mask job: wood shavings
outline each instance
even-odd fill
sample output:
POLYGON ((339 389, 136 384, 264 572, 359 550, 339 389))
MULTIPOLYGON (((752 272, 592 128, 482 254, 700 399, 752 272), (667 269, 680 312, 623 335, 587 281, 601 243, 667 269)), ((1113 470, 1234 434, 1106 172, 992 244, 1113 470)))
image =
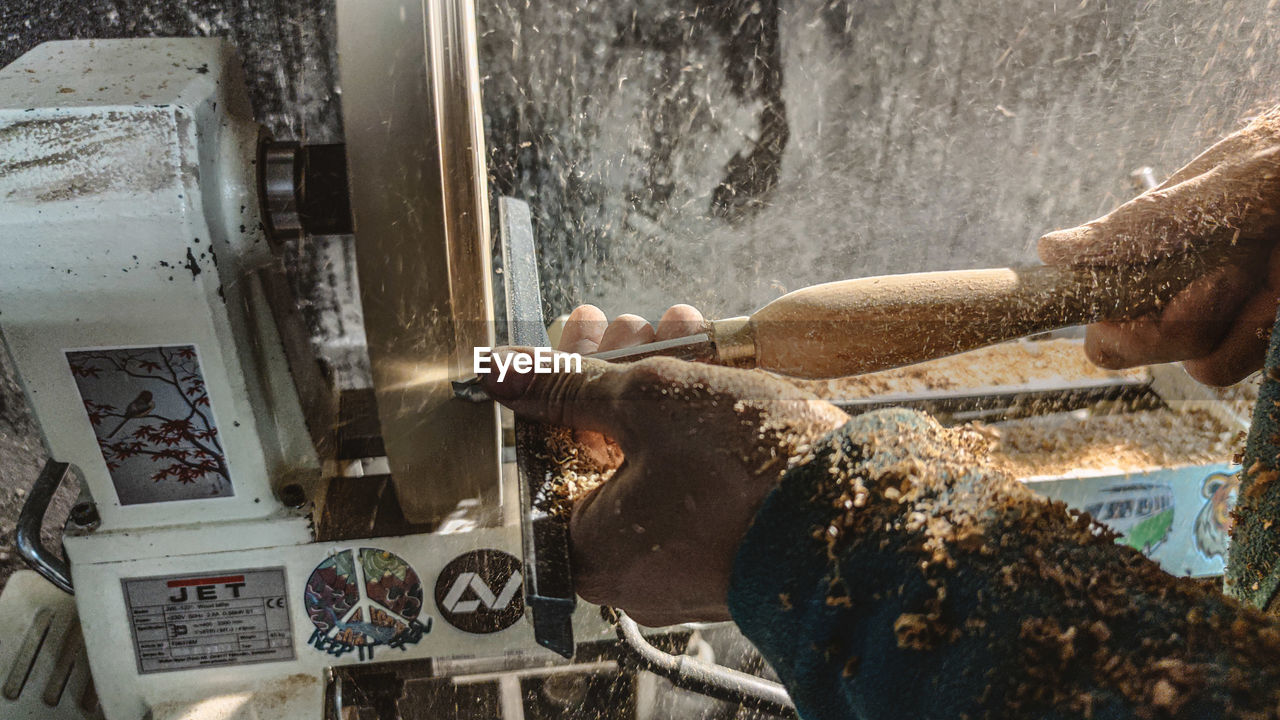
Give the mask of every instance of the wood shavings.
POLYGON ((1098 415, 1086 412, 1063 413, 972 427, 989 442, 993 458, 1016 478, 1109 473, 1125 473, 1154 468, 1230 462, 1235 449, 1234 434, 1209 413, 1198 408, 1179 412, 1161 408, 1157 410, 1098 415))
POLYGON ((1117 695, 1134 706, 1138 717, 1163 717, 1222 701, 1211 694, 1229 691, 1231 711, 1214 717, 1274 717, 1274 658, 1280 656, 1280 633, 1260 614, 1229 603, 1219 593, 1188 580, 1171 577, 1137 552, 1116 548, 1114 535, 1058 502, 1047 502, 998 468, 1002 461, 988 456, 992 438, 971 428, 945 428, 922 415, 897 410, 869 413, 853 420, 857 429, 838 456, 825 446, 815 450, 816 460, 839 468, 837 473, 822 473, 814 500, 831 509, 826 529, 813 535, 834 559, 849 549, 898 568, 892 584, 878 589, 840 580, 836 563, 828 603, 878 603, 884 594, 898 595, 901 609, 889 623, 898 648, 924 654, 963 637, 985 637, 995 656, 1013 658, 1009 671, 989 675, 984 704, 975 718, 1086 716, 1101 693, 1117 695), (974 592, 961 578, 991 578, 979 591, 979 603, 951 600, 974 592), (870 497, 861 509, 846 503, 856 479, 870 497))
POLYGON ((576 502, 609 479, 614 474, 614 468, 602 468, 585 450, 575 437, 573 430, 562 426, 549 429, 546 444, 547 456, 538 458, 547 462, 553 469, 541 495, 535 499, 535 506, 554 517, 567 517, 576 502))
MULTIPOLYGON (((1180 411, 1161 409, 1109 414, 1082 411, 1046 415, 991 424, 976 423, 967 427, 987 439, 992 461, 1016 478, 1134 472, 1153 468, 1230 462, 1236 443, 1236 435, 1203 409, 1180 411)), ((984 389, 1018 387, 1030 390, 1095 381, 1138 380, 1146 377, 1142 368, 1119 371, 1100 369, 1086 358, 1081 341, 1063 338, 1006 343, 920 364, 850 378, 795 382, 823 397, 835 400, 953 390, 980 395, 984 389)), ((1257 377, 1238 385, 1215 392, 1246 418, 1257 395, 1257 377)))

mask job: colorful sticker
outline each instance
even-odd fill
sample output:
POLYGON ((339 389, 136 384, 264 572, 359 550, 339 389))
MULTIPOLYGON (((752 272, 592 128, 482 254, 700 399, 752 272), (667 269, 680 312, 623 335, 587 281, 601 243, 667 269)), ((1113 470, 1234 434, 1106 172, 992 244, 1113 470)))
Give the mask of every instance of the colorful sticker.
POLYGON ((233 486, 196 349, 189 345, 140 348, 106 348, 69 351, 65 354, 121 505, 125 505, 233 496, 233 486))
POLYGON ((1120 542, 1149 555, 1168 539, 1174 520, 1174 501, 1172 489, 1166 485, 1142 483, 1105 488, 1082 508, 1095 519, 1123 536, 1120 542))
POLYGON ((1231 512, 1235 505, 1239 483, 1239 474, 1218 472, 1208 475, 1203 482, 1200 494, 1207 499, 1197 515, 1194 526, 1194 540, 1197 550, 1206 558, 1220 557, 1226 560, 1232 526, 1231 512))
POLYGON ((435 597, 439 612, 448 623, 464 631, 479 634, 493 633, 508 628, 521 618, 524 608, 522 589, 521 561, 508 553, 491 549, 480 549, 458 556, 442 569, 435 586, 435 597))
POLYGON ((354 651, 361 660, 372 660, 375 646, 383 645, 404 650, 406 645, 416 644, 431 628, 431 616, 420 617, 423 606, 423 592, 419 576, 407 562, 391 552, 372 548, 337 552, 319 564, 308 579, 304 595, 305 606, 315 629, 308 642, 313 647, 337 658, 354 651))

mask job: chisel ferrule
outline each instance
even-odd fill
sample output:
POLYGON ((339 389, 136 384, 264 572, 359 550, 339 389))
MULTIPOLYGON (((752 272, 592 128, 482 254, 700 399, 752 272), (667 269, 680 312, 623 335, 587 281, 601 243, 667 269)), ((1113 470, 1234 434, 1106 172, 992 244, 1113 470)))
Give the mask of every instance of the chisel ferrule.
POLYGON ((717 363, 727 365, 754 365, 756 354, 755 334, 750 318, 745 315, 711 322, 709 334, 715 346, 717 363))

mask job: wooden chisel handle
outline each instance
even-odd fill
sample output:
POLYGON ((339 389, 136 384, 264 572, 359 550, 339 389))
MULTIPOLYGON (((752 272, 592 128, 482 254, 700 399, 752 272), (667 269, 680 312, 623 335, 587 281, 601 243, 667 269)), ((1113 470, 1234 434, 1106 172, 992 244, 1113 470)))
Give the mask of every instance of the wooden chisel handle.
POLYGON ((780 297, 748 317, 713 322, 710 329, 721 363, 755 366, 789 376, 815 379, 847 376, 915 363, 1045 331, 1094 322, 1138 317, 1157 309, 1194 280, 1217 267, 1242 258, 1251 248, 1241 245, 1203 253, 1188 253, 1146 265, 1078 268, 1045 266, 934 272, 874 277, 827 283, 802 289, 780 297))

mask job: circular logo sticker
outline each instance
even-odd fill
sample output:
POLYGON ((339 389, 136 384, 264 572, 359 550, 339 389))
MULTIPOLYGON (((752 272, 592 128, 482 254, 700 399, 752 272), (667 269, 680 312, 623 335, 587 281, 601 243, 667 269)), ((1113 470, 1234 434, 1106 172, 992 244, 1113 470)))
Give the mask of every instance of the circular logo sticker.
POLYGON ((304 604, 315 629, 308 644, 336 657, 356 650, 361 659, 372 659, 374 646, 382 645, 403 650, 406 645, 417 643, 430 628, 431 618, 419 619, 423 606, 423 590, 418 575, 406 561, 391 552, 373 548, 362 548, 358 550, 343 550, 326 559, 315 568, 308 579, 304 595, 304 604))
POLYGON ((466 632, 481 634, 493 633, 508 628, 521 618, 524 608, 522 589, 521 561, 508 553, 491 549, 480 549, 461 555, 451 561, 442 569, 435 586, 435 598, 440 613, 448 623, 466 632))

